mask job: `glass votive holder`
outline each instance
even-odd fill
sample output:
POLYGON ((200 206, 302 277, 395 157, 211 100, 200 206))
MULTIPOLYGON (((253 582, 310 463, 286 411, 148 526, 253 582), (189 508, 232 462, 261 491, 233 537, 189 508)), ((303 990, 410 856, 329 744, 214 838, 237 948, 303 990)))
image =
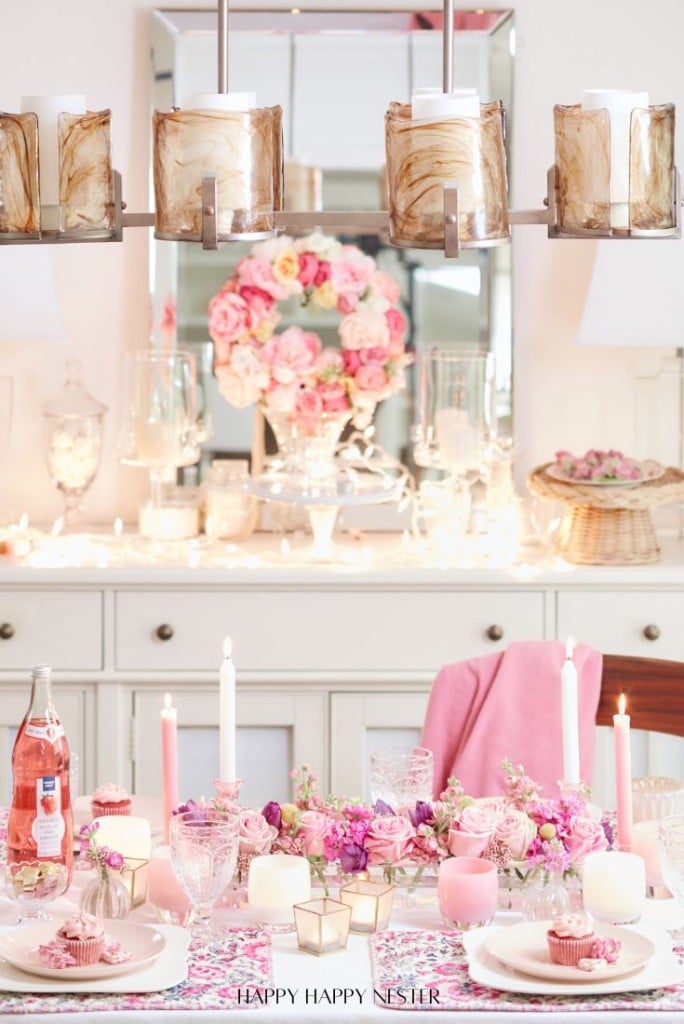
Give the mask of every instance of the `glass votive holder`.
POLYGON ((124 857, 124 866, 121 872, 121 881, 129 893, 131 909, 145 903, 147 896, 149 865, 149 860, 140 858, 124 857))
POLYGON ((348 904, 326 897, 293 906, 299 949, 318 955, 345 949, 350 928, 352 909, 348 904))
POLYGON ((491 861, 477 857, 463 857, 457 856, 443 861, 440 865, 438 879, 438 904, 441 915, 446 925, 463 931, 489 924, 493 919, 497 910, 499 895, 499 882, 497 866, 491 861))
POLYGON ((148 868, 148 899, 162 923, 186 926, 190 924, 194 915, 191 902, 185 889, 176 875, 172 863, 170 845, 161 845, 152 850, 148 868))
POLYGON ((632 852, 642 857, 645 863, 646 895, 651 898, 667 898, 671 896, 662 874, 660 862, 659 837, 660 820, 636 822, 633 827, 632 852))
POLYGON ((174 541, 195 538, 199 532, 199 509, 196 501, 179 495, 172 498, 165 498, 162 505, 149 500, 139 508, 139 535, 147 539, 161 541, 174 541))
POLYGON ((660 820, 666 816, 684 813, 684 781, 672 778, 653 776, 632 778, 633 822, 660 820))
POLYGON ((273 933, 293 932, 295 928, 294 913, 294 905, 308 902, 311 894, 311 882, 309 861, 306 857, 275 854, 256 856, 250 861, 248 875, 247 894, 248 904, 255 917, 257 925, 273 933))
POLYGON ((238 541, 247 538, 253 530, 256 523, 256 499, 247 493, 245 486, 249 479, 248 461, 244 459, 222 459, 212 461, 204 491, 205 533, 209 536, 221 539, 238 541))
POLYGON ((585 855, 583 869, 583 896, 584 908, 596 921, 617 925, 635 923, 640 917, 644 908, 646 895, 646 872, 644 859, 637 854, 623 851, 601 851, 585 855))
POLYGON ((385 928, 388 924, 392 909, 394 886, 387 883, 364 880, 355 880, 340 888, 339 893, 340 900, 351 908, 350 931, 371 933, 385 928))

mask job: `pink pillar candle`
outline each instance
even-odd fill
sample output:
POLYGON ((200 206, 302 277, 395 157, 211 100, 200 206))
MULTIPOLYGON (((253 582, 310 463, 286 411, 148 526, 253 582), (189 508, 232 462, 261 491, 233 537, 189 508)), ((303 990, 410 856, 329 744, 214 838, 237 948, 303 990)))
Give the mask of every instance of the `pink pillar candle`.
POLYGON ((171 706, 171 696, 166 694, 164 700, 164 706, 161 711, 162 770, 163 821, 165 841, 168 841, 168 825, 173 809, 178 806, 178 761, 177 738, 177 709, 171 706))
POLYGON ((621 694, 618 705, 619 713, 613 716, 614 730, 615 775, 616 787, 617 833, 618 849, 625 851, 631 851, 633 825, 632 794, 630 728, 630 717, 625 713, 626 701, 625 695, 621 694))
POLYGON ((442 917, 451 927, 466 930, 488 924, 493 919, 497 909, 499 890, 498 869, 494 863, 478 857, 456 857, 445 859, 440 865, 438 879, 438 905, 442 917))

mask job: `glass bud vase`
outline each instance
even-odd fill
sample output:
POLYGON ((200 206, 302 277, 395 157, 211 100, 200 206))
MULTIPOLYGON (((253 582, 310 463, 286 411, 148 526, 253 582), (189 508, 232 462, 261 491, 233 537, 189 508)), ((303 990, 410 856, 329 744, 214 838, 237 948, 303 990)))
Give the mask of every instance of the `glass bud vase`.
POLYGON ((552 872, 542 871, 538 876, 528 882, 522 889, 521 910, 525 919, 529 921, 548 920, 570 912, 570 902, 567 890, 560 872, 552 872))
POLYGON ((105 875, 99 875, 92 879, 84 889, 82 893, 80 906, 82 911, 102 919, 120 919, 126 916, 130 908, 130 896, 123 882, 116 876, 109 873, 105 875))

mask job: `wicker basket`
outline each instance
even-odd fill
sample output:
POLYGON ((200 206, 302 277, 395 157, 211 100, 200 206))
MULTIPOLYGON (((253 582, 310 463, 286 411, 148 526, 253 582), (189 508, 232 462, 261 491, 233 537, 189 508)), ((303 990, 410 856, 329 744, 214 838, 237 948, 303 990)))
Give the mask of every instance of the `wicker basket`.
POLYGON ((555 538, 556 551, 569 562, 579 564, 612 565, 646 564, 658 560, 661 554, 651 515, 651 509, 657 505, 684 500, 684 474, 671 466, 660 478, 632 487, 599 488, 575 483, 561 482, 545 473, 550 463, 533 470, 528 479, 528 487, 537 495, 565 502, 566 508, 555 538))

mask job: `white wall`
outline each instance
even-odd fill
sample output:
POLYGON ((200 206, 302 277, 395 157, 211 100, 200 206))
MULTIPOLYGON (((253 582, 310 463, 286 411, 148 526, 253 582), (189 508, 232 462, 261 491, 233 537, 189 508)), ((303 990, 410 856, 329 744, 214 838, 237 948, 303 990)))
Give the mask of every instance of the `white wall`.
MULTIPOLYGON (((123 348, 144 346, 149 332, 148 267, 148 229, 128 230, 123 244, 49 247, 49 253, 68 331, 69 342, 4 341, 2 306, 11 301, 0 263, 0 375, 11 374, 16 382, 16 411, 10 457, 0 478, 14 512, 27 511, 33 519, 51 520, 61 507, 44 467, 40 437, 40 405, 60 387, 65 358, 80 357, 89 389, 110 407, 102 468, 85 503, 89 516, 109 522, 117 513, 132 519, 146 485, 142 471, 118 467, 113 453, 118 355, 123 348)), ((633 378, 656 365, 659 356, 647 350, 578 348, 572 344, 593 260, 594 242, 548 242, 543 227, 514 228, 515 394, 519 477, 560 446, 578 449, 605 443, 631 448, 633 435, 633 378)), ((512 206, 539 207, 546 190, 546 171, 553 159, 552 106, 578 101, 584 88, 610 86, 648 88, 652 102, 673 101, 684 110, 684 79, 680 72, 680 40, 684 34, 684 4, 679 0, 653 0, 647 7, 632 0, 575 0, 572 5, 553 0, 515 0, 517 39, 512 206)), ((123 173, 125 198, 131 210, 147 210, 149 97, 148 46, 149 0, 62 0, 58 5, 46 0, 0 0, 0 21, 3 26, 3 59, 0 63, 0 109, 16 111, 22 94, 85 92, 90 109, 112 107, 115 166, 123 173)), ((435 7, 438 3, 401 3, 391 7, 435 7)), ((683 261, 681 241, 674 244, 673 261, 683 261)), ((0 261, 12 258, 16 248, 0 249, 0 261)), ((316 6, 339 7, 338 0, 316 6)), ((621 299, 618 281, 615 302, 621 299)))

